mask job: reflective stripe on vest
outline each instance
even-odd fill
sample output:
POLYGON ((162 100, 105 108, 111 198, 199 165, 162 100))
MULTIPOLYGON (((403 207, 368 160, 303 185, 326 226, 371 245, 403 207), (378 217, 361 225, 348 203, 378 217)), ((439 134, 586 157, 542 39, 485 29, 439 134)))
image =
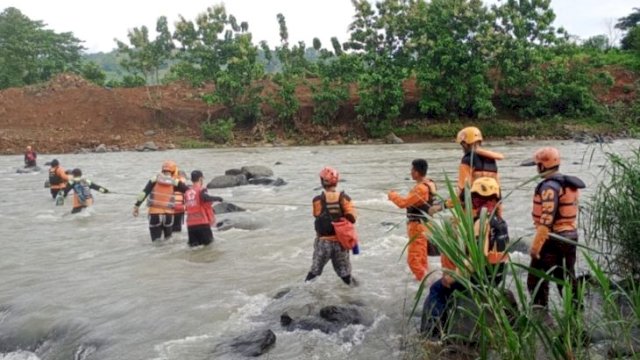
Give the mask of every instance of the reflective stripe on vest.
POLYGON ((551 182, 552 187, 558 192, 558 208, 556 211, 551 230, 554 232, 575 231, 577 227, 578 204, 579 198, 579 191, 577 188, 570 186, 566 182, 563 175, 558 174, 546 179, 539 184, 536 189, 533 201, 533 206, 532 217, 535 225, 541 224, 540 218, 543 212, 540 190, 544 184, 551 182), (557 184, 554 187, 552 184, 557 184))

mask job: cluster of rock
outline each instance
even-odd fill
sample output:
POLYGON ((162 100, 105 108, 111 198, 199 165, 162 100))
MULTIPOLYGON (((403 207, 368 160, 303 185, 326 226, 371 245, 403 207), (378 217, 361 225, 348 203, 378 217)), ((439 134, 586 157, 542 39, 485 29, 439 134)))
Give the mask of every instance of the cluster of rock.
POLYGON ((606 135, 595 134, 591 134, 584 132, 578 132, 572 135, 575 142, 586 144, 606 144, 613 143, 613 137, 606 135))
POLYGON ((225 171, 225 175, 218 176, 214 178, 207 184, 207 188, 211 189, 216 188, 225 188, 251 184, 254 185, 266 185, 279 186, 286 185, 286 182, 280 178, 273 178, 273 172, 269 167, 259 166, 245 166, 239 169, 230 169, 225 171))

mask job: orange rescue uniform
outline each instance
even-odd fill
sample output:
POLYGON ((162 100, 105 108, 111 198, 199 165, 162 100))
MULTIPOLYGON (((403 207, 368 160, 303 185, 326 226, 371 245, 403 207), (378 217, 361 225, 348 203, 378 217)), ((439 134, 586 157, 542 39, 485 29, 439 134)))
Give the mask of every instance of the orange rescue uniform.
POLYGON ((432 180, 424 178, 424 180, 415 185, 405 198, 393 191, 389 193, 389 198, 398 208, 407 208, 407 232, 410 243, 408 247, 407 260, 408 265, 417 280, 421 281, 427 273, 428 269, 427 246, 428 242, 427 237, 428 228, 425 224, 426 218, 424 215, 433 202, 433 197, 436 191, 436 187, 432 180))

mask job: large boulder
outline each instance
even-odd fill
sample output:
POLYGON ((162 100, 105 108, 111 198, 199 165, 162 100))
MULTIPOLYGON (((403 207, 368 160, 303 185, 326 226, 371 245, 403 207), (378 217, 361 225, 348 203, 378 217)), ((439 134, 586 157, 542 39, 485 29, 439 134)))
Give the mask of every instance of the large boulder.
POLYGON ((243 171, 240 169, 229 169, 225 171, 225 175, 234 175, 232 176, 243 174, 243 171))
POLYGON ((214 188, 222 188, 238 186, 248 184, 247 179, 245 175, 241 174, 239 175, 227 175, 219 176, 214 178, 207 184, 207 188, 211 189, 214 188))
POLYGON ((282 186, 287 184, 288 183, 281 178, 274 179, 269 177, 254 177, 249 179, 248 178, 248 183, 254 185, 263 185, 278 186, 282 186))
POLYGON ((265 353, 272 348, 276 341, 276 334, 270 329, 266 329, 252 332, 235 338, 232 340, 230 346, 237 352, 245 356, 256 357, 265 353))
POLYGON ((216 203, 213 207, 214 210, 216 214, 223 214, 235 212, 242 212, 246 211, 245 209, 238 206, 234 204, 226 202, 219 202, 221 203, 216 203))
POLYGON ((373 322, 373 316, 364 311, 362 307, 354 305, 329 305, 321 308, 317 316, 312 315, 308 316, 303 316, 297 319, 292 318, 287 312, 283 313, 280 318, 281 324, 285 330, 291 331, 296 330, 318 330, 327 333, 335 333, 350 325, 359 325, 370 326, 373 322))
POLYGON ((385 138, 385 142, 389 144, 400 144, 404 143, 404 141, 393 133, 394 132, 390 132, 385 138))
POLYGON ((225 216, 221 216, 217 222, 216 226, 219 231, 223 231, 231 229, 254 230, 262 228, 266 225, 266 221, 262 218, 256 217, 255 214, 243 213, 230 213, 225 216))
POLYGON ((270 177, 274 175, 273 171, 269 168, 264 166, 256 165, 258 166, 245 166, 241 168, 242 173, 246 175, 247 179, 262 177, 270 177))

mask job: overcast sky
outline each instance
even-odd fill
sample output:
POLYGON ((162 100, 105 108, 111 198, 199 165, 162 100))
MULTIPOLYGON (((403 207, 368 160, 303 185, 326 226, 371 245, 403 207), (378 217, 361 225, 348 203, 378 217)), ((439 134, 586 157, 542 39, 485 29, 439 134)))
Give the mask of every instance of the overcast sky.
MULTIPOLYGON (((128 0, 95 1, 91 0, 0 0, 0 10, 10 7, 15 7, 32 20, 41 20, 51 29, 57 32, 72 32, 78 39, 83 40, 88 52, 109 51, 116 47, 114 37, 126 42, 128 29, 145 25, 150 28, 150 34, 155 35, 155 24, 158 17, 165 15, 172 25, 181 15, 190 20, 214 4, 222 2, 214 0, 154 0, 150 1, 128 0)), ((228 0, 224 2, 228 13, 235 15, 239 21, 247 21, 255 43, 265 39, 272 47, 278 43, 278 26, 275 14, 283 13, 286 18, 291 42, 302 40, 311 46, 313 37, 319 37, 324 46, 330 46, 329 39, 336 35, 342 43, 347 39, 347 29, 354 12, 350 0, 228 0)), ((564 26, 570 33, 583 39, 608 32, 607 22, 629 14, 634 7, 640 7, 640 2, 636 0, 552 0, 551 4, 556 14, 556 26, 564 26)), ((483 0, 487 3, 494 3, 498 0, 483 0)))

